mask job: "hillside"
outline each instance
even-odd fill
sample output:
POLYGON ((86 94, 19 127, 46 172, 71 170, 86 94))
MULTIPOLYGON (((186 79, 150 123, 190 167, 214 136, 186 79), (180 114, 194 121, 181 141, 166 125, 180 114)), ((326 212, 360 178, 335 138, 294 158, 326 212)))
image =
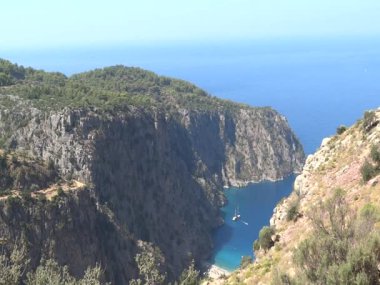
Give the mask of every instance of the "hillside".
POLYGON ((153 73, 136 68, 118 66, 100 69, 68 77, 58 73, 49 73, 15 65, 3 60, 0 64, 0 147, 9 153, 20 153, 54 169, 55 176, 43 185, 14 188, 13 183, 4 194, 8 198, 0 203, 0 234, 9 249, 20 239, 27 247, 32 269, 36 268, 42 258, 55 258, 60 265, 67 264, 70 272, 75 276, 82 276, 85 268, 99 264, 104 267, 106 280, 116 284, 127 284, 133 278, 149 279, 141 272, 147 258, 154 258, 160 265, 155 276, 164 276, 165 282, 176 280, 194 259, 196 268, 211 255, 212 249, 211 231, 223 222, 218 209, 225 201, 221 188, 225 185, 244 185, 250 181, 275 180, 301 170, 304 159, 302 147, 289 127, 285 118, 270 108, 253 108, 212 97, 188 82, 158 76, 153 73), (36 197, 38 191, 53 196, 40 202, 36 197), (9 209, 9 202, 16 194, 21 200, 9 209), (25 202, 17 192, 32 193, 25 202))
POLYGON ((349 129, 339 128, 339 134, 323 140, 321 147, 315 154, 308 157, 302 172, 296 179, 293 193, 275 208, 270 223, 273 231, 265 248, 259 241, 256 246, 257 261, 237 271, 225 280, 219 280, 214 284, 379 284, 378 269, 380 262, 380 233, 379 228, 380 214, 380 110, 367 112, 364 117, 349 129))

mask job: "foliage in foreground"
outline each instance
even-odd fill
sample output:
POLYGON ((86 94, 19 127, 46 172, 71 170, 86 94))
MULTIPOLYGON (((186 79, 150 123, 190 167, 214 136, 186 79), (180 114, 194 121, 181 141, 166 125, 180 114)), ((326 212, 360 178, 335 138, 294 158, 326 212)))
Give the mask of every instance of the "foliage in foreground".
POLYGON ((272 237, 275 233, 275 231, 273 227, 264 226, 260 231, 258 240, 255 241, 253 247, 255 252, 256 251, 262 249, 265 251, 266 251, 271 248, 274 244, 274 242, 272 239, 272 237))
POLYGON ((360 170, 361 172, 362 178, 365 183, 380 173, 380 146, 374 144, 371 148, 370 156, 370 160, 366 159, 360 170))
MULTIPOLYGON (((166 279, 167 274, 163 271, 162 266, 164 263, 164 258, 162 253, 158 247, 156 247, 149 243, 142 244, 142 251, 136 255, 135 260, 137 264, 139 271, 139 278, 131 280, 129 284, 132 285, 151 285, 168 284, 166 279)), ((183 271, 178 282, 173 283, 179 285, 196 285, 200 284, 200 272, 195 269, 194 261, 192 261, 188 268, 183 271)))
POLYGON ((286 274, 279 272, 275 272, 273 282, 273 284, 316 284, 320 285, 331 284, 348 284, 373 285, 380 284, 379 278, 378 265, 380 261, 380 235, 374 224, 380 221, 379 210, 374 206, 370 204, 366 205, 357 216, 349 207, 342 190, 337 190, 333 197, 315 209, 310 216, 314 227, 314 231, 311 237, 301 242, 294 252, 294 262, 298 269, 297 278, 291 278, 286 274))
POLYGON ((30 285, 58 285, 62 284, 67 285, 102 285, 107 283, 102 282, 102 271, 99 265, 92 268, 90 267, 86 270, 83 279, 75 279, 69 272, 67 266, 59 266, 57 262, 52 259, 42 261, 35 271, 26 273, 30 260, 26 258, 26 251, 25 247, 15 247, 9 255, 5 253, 0 255, 0 285, 19 285, 23 284, 30 285))

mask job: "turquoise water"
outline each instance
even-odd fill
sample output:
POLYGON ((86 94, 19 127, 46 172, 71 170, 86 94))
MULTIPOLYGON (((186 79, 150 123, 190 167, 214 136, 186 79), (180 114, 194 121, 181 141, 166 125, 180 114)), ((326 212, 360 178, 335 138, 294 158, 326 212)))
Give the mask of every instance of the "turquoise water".
POLYGON ((234 270, 239 266, 242 256, 253 256, 253 249, 252 251, 253 242, 258 236, 260 229, 264 226, 268 224, 274 208, 281 199, 291 193, 293 184, 295 177, 291 176, 281 181, 256 183, 243 188, 231 188, 224 190, 229 202, 222 210, 223 215, 225 220, 225 224, 214 232, 215 253, 211 262, 227 270, 234 270), (241 220, 236 222, 232 221, 235 209, 238 205, 241 216, 241 220))
MULTIPOLYGON (((151 46, 95 47, 47 50, 14 50, 2 51, 0 46, 0 56, 21 64, 52 71, 59 71, 68 75, 90 69, 119 64, 142 67, 163 75, 180 78, 193 82, 213 95, 256 106, 271 106, 287 117, 290 124, 303 145, 307 154, 315 152, 324 137, 332 135, 340 124, 350 125, 363 115, 364 111, 380 106, 380 38, 355 38, 351 39, 326 39, 228 43, 206 43, 194 45, 151 46)), ((226 193, 230 203, 223 210, 226 217, 226 225, 217 230, 214 236, 216 244, 214 262, 227 269, 234 269, 240 264, 241 255, 252 255, 252 243, 257 237, 261 227, 268 224, 274 207, 280 199, 291 192, 294 176, 274 184, 269 182, 254 184, 242 189, 230 189, 226 193), (248 226, 241 222, 232 223, 231 216, 238 203, 244 221, 248 222, 248 226)))

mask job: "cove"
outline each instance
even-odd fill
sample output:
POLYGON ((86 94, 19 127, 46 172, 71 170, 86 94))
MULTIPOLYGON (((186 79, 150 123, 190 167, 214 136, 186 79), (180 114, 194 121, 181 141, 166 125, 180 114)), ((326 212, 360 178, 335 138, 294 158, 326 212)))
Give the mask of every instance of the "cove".
POLYGON ((293 175, 283 180, 275 182, 271 182, 267 181, 258 183, 254 183, 242 188, 229 188, 224 190, 228 201, 227 205, 221 209, 225 224, 218 228, 214 233, 214 253, 211 262, 217 266, 230 271, 237 269, 240 264, 242 256, 250 256, 254 259, 253 252, 253 243, 257 238, 260 230, 263 226, 268 225, 275 207, 282 198, 286 197, 292 192, 295 176, 293 175), (237 222, 232 221, 236 207, 239 207, 239 211, 241 215, 241 219, 237 222))

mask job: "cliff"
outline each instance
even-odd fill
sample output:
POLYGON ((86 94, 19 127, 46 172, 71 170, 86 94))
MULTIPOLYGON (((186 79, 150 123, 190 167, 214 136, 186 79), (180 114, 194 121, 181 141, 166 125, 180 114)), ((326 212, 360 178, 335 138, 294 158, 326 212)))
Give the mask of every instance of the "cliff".
POLYGON ((302 148, 283 117, 270 108, 253 108, 214 98, 189 83, 162 77, 143 70, 118 66, 81 74, 68 78, 61 74, 33 70, 3 62, 3 72, 7 72, 8 79, 0 91, 0 141, 3 148, 53 165, 63 186, 55 186, 56 180, 49 181, 53 198, 41 201, 33 194, 38 191, 46 193, 45 189, 18 189, 1 202, 0 231, 4 240, 13 241, 23 239, 28 246, 33 268, 37 265, 41 257, 55 257, 60 264, 68 264, 73 275, 80 276, 85 268, 98 262, 105 268, 106 279, 116 284, 125 284, 138 274, 135 257, 143 248, 141 241, 157 246, 165 259, 162 270, 168 272, 168 280, 174 280, 194 258, 197 264, 209 257, 212 249, 211 230, 220 224, 219 207, 225 202, 221 189, 223 185, 243 185, 251 181, 279 179, 301 169, 303 161, 302 148), (9 200, 18 192, 32 191, 32 198, 26 202, 22 200, 11 206, 9 200), (76 180, 84 187, 74 188, 60 196, 54 192, 76 180))
POLYGON ((380 196, 379 172, 380 150, 380 110, 366 112, 365 117, 346 130, 342 127, 338 129, 339 133, 332 137, 324 139, 318 151, 308 157, 302 172, 296 179, 293 193, 286 199, 280 202, 274 210, 270 223, 275 232, 272 238, 273 242, 271 248, 266 250, 256 250, 257 261, 237 271, 227 279, 215 281, 215 284, 300 284, 379 284, 377 269, 380 261, 378 255, 379 223, 378 208, 380 196))

